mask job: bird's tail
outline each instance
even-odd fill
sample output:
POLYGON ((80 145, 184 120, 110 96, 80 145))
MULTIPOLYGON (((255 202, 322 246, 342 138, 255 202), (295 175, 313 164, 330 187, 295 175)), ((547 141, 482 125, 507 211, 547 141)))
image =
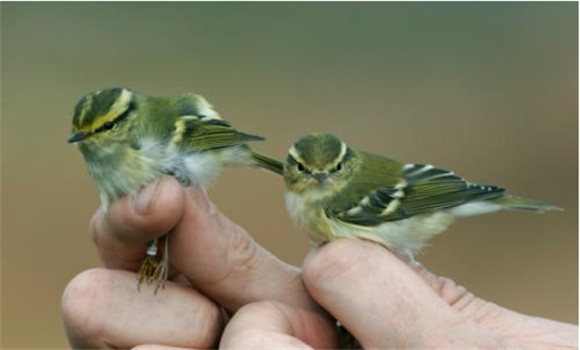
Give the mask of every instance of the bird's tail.
POLYGON ((528 198, 521 197, 513 195, 504 195, 496 199, 489 200, 489 202, 501 205, 505 209, 512 210, 516 210, 536 212, 543 212, 553 210, 564 210, 559 207, 549 203, 539 200, 528 198))
POLYGON ((284 174, 283 173, 283 164, 277 160, 256 152, 252 150, 252 158, 256 163, 260 167, 266 169, 280 175, 284 174))

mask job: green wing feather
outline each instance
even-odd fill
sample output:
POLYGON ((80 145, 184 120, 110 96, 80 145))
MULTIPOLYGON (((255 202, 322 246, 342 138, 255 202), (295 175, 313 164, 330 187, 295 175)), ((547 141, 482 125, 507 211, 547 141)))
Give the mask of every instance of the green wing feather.
POLYGON ((398 215, 409 217, 410 216, 446 209, 474 201, 486 200, 501 197, 505 189, 494 186, 473 184, 466 181, 462 178, 449 171, 419 164, 410 166, 404 172, 404 178, 408 185, 404 190, 405 194, 399 207, 398 215))
POLYGON ((256 152, 252 150, 252 157, 257 164, 259 166, 263 168, 273 172, 280 175, 283 175, 283 170, 284 166, 281 162, 277 160, 256 152))
MULTIPOLYGON (((362 178, 355 173, 350 186, 336 197, 342 200, 332 200, 326 211, 327 215, 349 223, 364 226, 374 226, 385 222, 394 221, 458 206, 472 201, 487 200, 502 197, 504 189, 494 186, 471 184, 452 172, 434 167, 430 165, 414 164, 404 165, 384 157, 380 162, 384 165, 379 169, 361 169, 362 173, 374 172, 372 179, 362 178), (382 172, 383 176, 376 176, 382 172)), ((377 156, 367 154, 361 156, 377 156)))
POLYGON ((180 147, 198 152, 203 151, 212 150, 240 145, 253 141, 263 140, 263 137, 242 132, 234 128, 227 122, 220 119, 203 119, 195 117, 188 116, 179 118, 176 124, 176 134, 174 137, 175 142, 179 143, 180 147))
MULTIPOLYGON (((190 150, 193 152, 200 152, 219 149, 236 146, 242 146, 249 142, 254 141, 264 140, 263 137, 242 132, 234 128, 227 122, 220 119, 210 119, 193 116, 183 116, 176 121, 175 130, 175 134, 172 141, 179 147, 185 150, 190 150)), ((256 165, 263 168, 278 174, 283 174, 283 164, 279 161, 254 151, 247 147, 250 154, 256 165)))

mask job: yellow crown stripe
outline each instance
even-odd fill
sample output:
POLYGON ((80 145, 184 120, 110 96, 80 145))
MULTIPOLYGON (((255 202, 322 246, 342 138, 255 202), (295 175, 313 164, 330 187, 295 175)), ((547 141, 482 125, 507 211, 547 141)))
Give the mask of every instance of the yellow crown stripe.
POLYGON ((78 128, 77 125, 84 125, 84 121, 90 110, 92 109, 94 96, 87 96, 84 101, 82 105, 82 108, 79 114, 78 118, 78 122, 76 122, 74 126, 76 131, 80 130, 86 132, 88 127, 89 126, 78 128))

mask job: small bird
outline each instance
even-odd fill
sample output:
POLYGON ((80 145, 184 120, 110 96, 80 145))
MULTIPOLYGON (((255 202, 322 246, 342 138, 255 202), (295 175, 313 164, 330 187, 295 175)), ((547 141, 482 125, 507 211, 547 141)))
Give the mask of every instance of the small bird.
POLYGON ((284 177, 286 185, 285 204, 290 215, 299 226, 309 231, 311 240, 315 243, 322 243, 342 237, 369 240, 383 245, 408 262, 414 262, 414 256, 425 244, 428 239, 444 230, 457 218, 509 209, 541 212, 560 208, 542 201, 506 194, 504 189, 500 187, 470 183, 454 173, 426 164, 406 164, 378 155, 365 152, 348 147, 343 141, 330 134, 314 133, 301 138, 290 148, 284 166, 284 177))
MULTIPOLYGON (((278 161, 253 151, 246 143, 265 138, 239 131, 223 120, 207 101, 200 95, 186 94, 176 97, 156 97, 143 95, 125 88, 115 87, 89 93, 80 99, 75 108, 72 123, 72 136, 68 139, 68 143, 76 143, 85 160, 89 172, 97 184, 102 207, 105 212, 112 202, 125 195, 134 195, 144 186, 165 174, 173 175, 183 186, 196 185, 206 190, 216 178, 223 166, 250 166, 261 167, 278 174, 282 174, 283 164, 278 161)), ((140 270, 139 287, 143 281, 156 282, 156 290, 164 285, 168 272, 168 239, 166 234, 163 255, 158 259, 158 240, 152 242, 140 270)))

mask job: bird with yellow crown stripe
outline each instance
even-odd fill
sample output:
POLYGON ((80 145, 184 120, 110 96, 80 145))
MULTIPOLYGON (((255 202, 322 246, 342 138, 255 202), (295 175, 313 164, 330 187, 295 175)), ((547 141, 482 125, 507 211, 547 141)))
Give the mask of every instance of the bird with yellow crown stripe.
MULTIPOLYGON (((115 87, 89 93, 80 99, 75 108, 72 124, 72 134, 67 142, 76 144, 83 155, 90 174, 96 182, 99 191, 102 207, 105 212, 111 203, 122 196, 135 194, 144 186, 165 174, 171 174, 184 185, 196 185, 206 189, 224 166, 241 166, 260 167, 278 174, 282 173, 282 163, 254 151, 246 143, 263 139, 262 137, 239 131, 223 120, 207 101, 199 95, 189 94, 173 97, 156 97, 143 95, 125 88, 115 87)), ((168 239, 166 234, 163 254, 158 254, 158 241, 152 241, 140 271, 139 285, 144 281, 156 284, 155 292, 163 285, 168 273, 168 239)))
POLYGON ((301 138, 290 148, 284 167, 284 176, 287 189, 285 197, 286 206, 292 218, 302 227, 308 230, 312 242, 321 243, 342 237, 369 240, 383 245, 407 260, 413 261, 413 257, 424 245, 429 238, 445 230, 455 219, 507 209, 541 212, 560 208, 542 201, 506 194, 503 188, 487 185, 480 185, 469 182, 452 172, 423 164, 404 164, 392 159, 352 148, 331 134, 315 133, 301 138))

